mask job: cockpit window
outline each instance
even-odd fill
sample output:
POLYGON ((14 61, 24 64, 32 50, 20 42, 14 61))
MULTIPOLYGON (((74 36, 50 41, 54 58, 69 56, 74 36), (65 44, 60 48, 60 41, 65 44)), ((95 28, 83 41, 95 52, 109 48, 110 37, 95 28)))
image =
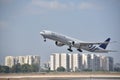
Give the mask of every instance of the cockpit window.
POLYGON ((51 34, 51 31, 43 30, 43 33, 50 34, 51 34))
POLYGON ((54 35, 56 34, 52 32, 51 34, 54 35))

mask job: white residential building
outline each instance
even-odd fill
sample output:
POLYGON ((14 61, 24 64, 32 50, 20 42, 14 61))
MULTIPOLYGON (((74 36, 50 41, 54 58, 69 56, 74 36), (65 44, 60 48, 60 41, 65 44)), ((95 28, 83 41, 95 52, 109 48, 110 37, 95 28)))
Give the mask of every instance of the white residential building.
POLYGON ((95 59, 94 60, 95 64, 94 67, 95 65, 95 70, 99 71, 100 69, 100 55, 95 55, 95 59))
POLYGON ((65 68, 67 72, 69 69, 69 59, 68 54, 64 53, 61 53, 61 59, 60 57, 61 62, 60 60, 61 64, 60 66, 65 68))
POLYGON ((72 71, 73 71, 73 54, 68 54, 69 56, 69 70, 72 71))
POLYGON ((59 63, 61 63, 61 59, 59 58, 61 58, 60 54, 56 54, 58 53, 54 54, 55 56, 55 70, 58 70, 56 69, 62 65, 59 63))
POLYGON ((114 59, 112 57, 108 57, 109 59, 109 71, 113 71, 114 69, 114 59))
POLYGON ((50 70, 55 70, 55 57, 53 53, 51 56, 50 54, 50 70))
POLYGON ((88 58, 87 54, 82 54, 82 69, 88 69, 88 58))
POLYGON ((72 54, 69 54, 69 65, 70 71, 76 71, 81 69, 81 55, 76 53, 72 54))
POLYGON ((100 56, 99 55, 91 54, 90 67, 91 70, 96 71, 96 70, 100 70, 100 56))
POLYGON ((40 56, 32 56, 32 60, 33 58, 32 62, 33 60, 32 64, 35 64, 40 66, 40 56))
POLYGON ((5 65, 11 67, 15 64, 14 59, 14 57, 12 56, 6 56, 5 59, 5 65))
POLYGON ((22 64, 21 65, 25 64, 25 57, 23 56, 18 56, 18 63, 22 64))
POLYGON ((91 55, 89 54, 87 54, 87 67, 90 71, 91 67, 90 69, 91 65, 91 55))
POLYGON ((54 54, 50 55, 50 69, 53 70, 57 70, 58 67, 64 67, 68 72, 69 66, 68 60, 69 62, 68 58, 69 60, 68 54, 64 53, 58 54, 60 53, 52 53, 54 54))
POLYGON ((112 57, 110 57, 102 56, 101 59, 101 70, 109 71, 113 71, 113 66, 114 62, 112 57))
POLYGON ((29 55, 27 56, 28 60, 28 64, 31 65, 32 65, 33 61, 33 59, 31 55, 29 55))

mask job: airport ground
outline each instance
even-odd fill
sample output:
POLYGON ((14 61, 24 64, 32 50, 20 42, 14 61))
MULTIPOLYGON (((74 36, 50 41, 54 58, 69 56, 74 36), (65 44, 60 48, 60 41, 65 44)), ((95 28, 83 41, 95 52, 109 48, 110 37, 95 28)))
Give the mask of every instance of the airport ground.
POLYGON ((120 72, 52 72, 48 73, 11 73, 5 74, 1 73, 0 76, 0 80, 83 80, 81 79, 88 80, 110 80, 108 79, 113 80, 120 80, 120 72))

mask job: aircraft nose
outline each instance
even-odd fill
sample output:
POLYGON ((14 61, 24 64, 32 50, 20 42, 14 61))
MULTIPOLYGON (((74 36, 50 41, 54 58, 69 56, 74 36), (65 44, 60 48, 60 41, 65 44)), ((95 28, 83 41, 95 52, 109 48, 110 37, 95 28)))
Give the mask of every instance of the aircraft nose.
POLYGON ((40 32, 41 35, 45 34, 43 33, 45 32, 40 32))

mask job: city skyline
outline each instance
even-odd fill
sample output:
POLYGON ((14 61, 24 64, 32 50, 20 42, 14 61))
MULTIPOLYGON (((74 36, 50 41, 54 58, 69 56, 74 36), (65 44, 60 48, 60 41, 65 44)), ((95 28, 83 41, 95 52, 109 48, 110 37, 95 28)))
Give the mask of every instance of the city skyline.
POLYGON ((112 57, 108 56, 103 56, 96 54, 80 54, 76 53, 72 54, 66 53, 53 53, 49 56, 50 58, 47 64, 45 64, 45 67, 44 64, 40 64, 42 63, 41 61, 41 57, 39 56, 34 55, 18 56, 6 56, 5 59, 5 66, 9 66, 7 67, 13 68, 11 67, 19 63, 21 65, 27 64, 32 65, 34 64, 35 65, 39 67, 41 71, 42 67, 43 65, 44 66, 43 68, 44 69, 46 68, 47 70, 47 68, 51 70, 51 71, 55 71, 60 67, 64 67, 66 71, 74 72, 75 71, 81 71, 88 70, 97 71, 101 70, 108 71, 113 71, 114 67, 114 59, 112 57))
MULTIPOLYGON (((48 59, 44 61, 40 55, 20 55, 16 56, 12 55, 14 56, 11 55, 5 56, 3 62, 0 62, 3 64, 0 64, 1 65, 5 65, 5 61, 6 63, 5 59, 6 57, 10 57, 18 59, 17 58, 20 60, 19 58, 22 57, 26 58, 24 57, 27 56, 40 56, 40 60, 42 65, 45 63, 46 63, 50 61, 50 56, 54 53, 51 53, 48 57, 47 55, 48 59)), ((59 55, 63 53, 67 54, 68 54, 68 56, 75 54, 79 55, 77 54, 85 56, 82 58, 86 58, 87 56, 85 55, 91 55, 92 54, 101 56, 105 57, 103 56, 112 57, 112 56, 105 55, 93 53, 85 53, 81 52, 83 53, 72 52, 68 52, 68 53, 63 52, 61 53, 62 52, 55 52, 60 54, 56 54, 59 55)), ((114 61, 114 65, 115 64, 120 62, 115 62, 115 60, 113 56, 114 61)), ((84 63, 84 62, 85 61, 81 62, 84 63)), ((84 65, 84 67, 85 67, 85 66, 84 65)))
MULTIPOLYGON (((120 39, 119 35, 120 29, 120 1, 118 0, 0 0, 0 13, 1 11, 0 18, 0 64, 4 64, 4 57, 9 55, 13 56, 17 56, 22 55, 20 56, 29 55, 38 55, 42 56, 42 62, 44 62, 48 61, 50 54, 56 52, 60 53, 64 52, 67 53, 69 52, 65 49, 69 48, 65 46, 60 48, 55 46, 55 42, 47 40, 46 44, 45 42, 44 44, 43 39, 39 32, 43 30, 49 30, 64 34, 68 36, 70 36, 80 40, 85 41, 95 42, 95 41, 99 42, 103 41, 107 38, 110 37, 112 42, 108 45, 107 49, 111 50, 115 50, 119 52, 117 52, 101 54, 99 55, 111 56, 114 58, 116 63, 120 63, 120 57, 119 59, 120 54, 119 49, 120 51, 120 39), (111 43, 115 41, 117 41, 117 43, 111 43)), ((73 48, 73 50, 76 54, 77 50, 73 48)), ((84 53, 89 53, 85 51, 84 51, 84 53)))
MULTIPOLYGON (((68 53, 64 52, 55 52, 57 53, 61 53, 59 54, 64 53, 69 54, 69 56, 74 54, 75 53, 76 54, 85 55, 96 54, 94 55, 105 56, 112 57, 112 56, 99 54, 93 53, 85 53, 81 52, 83 53, 71 52, 66 52, 68 53)), ((53 54, 52 52, 48 57, 47 55, 48 59, 44 60, 43 61, 42 56, 38 55, 33 55, 36 56, 40 56, 40 60, 42 65, 47 62, 49 62, 50 58, 49 56, 53 54)), ((0 62, 3 64, 0 64, 1 65, 5 65, 5 64, 5 58, 6 56, 3 58, 4 60, 1 60, 4 62, 0 62)), ((20 57, 27 56, 34 56, 32 55, 16 55, 20 57)), ((113 56, 114 59, 114 64, 118 63, 120 62, 115 62, 115 58, 113 56)), ((17 57, 13 55, 7 55, 11 57, 12 56, 17 57)), ((85 57, 86 59, 86 56, 85 57)))

